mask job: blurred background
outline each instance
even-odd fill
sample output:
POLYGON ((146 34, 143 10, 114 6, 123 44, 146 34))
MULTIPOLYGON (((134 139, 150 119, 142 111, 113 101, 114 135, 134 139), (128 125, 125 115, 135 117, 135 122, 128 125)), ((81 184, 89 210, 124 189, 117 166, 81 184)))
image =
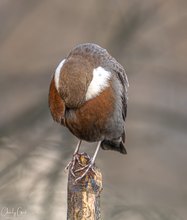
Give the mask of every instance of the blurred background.
MULTIPOLYGON (((187 220, 187 73, 187 9, 187 0, 171 0, 167 1, 157 0, 128 0, 78 1, 46 0, 34 0, 30 1, 22 0, 0 0, 0 7, 0 212, 0 219, 49 220, 66 219, 66 198, 67 174, 63 172, 65 166, 71 158, 77 142, 76 138, 66 129, 53 122, 48 109, 48 90, 51 77, 57 65, 77 43, 94 42, 105 48, 125 67, 130 83, 129 91, 128 114, 126 126, 127 134, 126 146, 128 154, 124 156, 114 152, 100 150, 95 164, 102 170, 104 187, 101 198, 102 214, 103 219, 122 220, 187 220)), ((82 150, 92 155, 95 149, 96 144, 84 143, 82 150)))

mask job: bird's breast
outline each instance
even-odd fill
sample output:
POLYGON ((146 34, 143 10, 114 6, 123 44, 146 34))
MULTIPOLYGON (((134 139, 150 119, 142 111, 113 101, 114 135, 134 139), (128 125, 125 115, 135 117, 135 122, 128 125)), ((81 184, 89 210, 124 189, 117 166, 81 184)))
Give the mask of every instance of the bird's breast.
POLYGON ((66 110, 65 119, 66 117, 66 125, 74 135, 81 139, 88 141, 97 141, 102 139, 106 136, 107 130, 107 123, 112 115, 114 111, 115 105, 115 99, 114 92, 112 88, 113 87, 107 87, 107 88, 94 98, 87 101, 79 108, 77 109, 72 109, 66 110))

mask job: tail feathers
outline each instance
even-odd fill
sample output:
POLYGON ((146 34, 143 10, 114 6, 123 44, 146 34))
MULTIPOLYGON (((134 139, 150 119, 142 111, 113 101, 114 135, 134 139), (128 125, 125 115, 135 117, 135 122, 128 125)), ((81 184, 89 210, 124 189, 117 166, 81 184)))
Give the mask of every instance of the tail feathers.
POLYGON ((124 143, 120 140, 103 140, 101 143, 101 148, 104 150, 112 150, 117 151, 123 154, 127 154, 127 152, 125 148, 124 143))

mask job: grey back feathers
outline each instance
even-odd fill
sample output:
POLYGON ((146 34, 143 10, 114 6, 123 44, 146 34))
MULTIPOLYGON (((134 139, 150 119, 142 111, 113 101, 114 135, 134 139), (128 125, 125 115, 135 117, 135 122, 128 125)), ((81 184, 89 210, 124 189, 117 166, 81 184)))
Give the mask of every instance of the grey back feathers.
POLYGON ((106 49, 103 48, 96 44, 91 43, 87 43, 85 44, 80 44, 74 48, 73 49, 70 53, 68 57, 72 55, 79 55, 84 54, 84 56, 88 58, 88 59, 92 57, 93 62, 96 66, 96 67, 100 66, 104 68, 109 71, 113 70, 113 71, 116 75, 120 81, 124 88, 124 92, 123 94, 126 98, 127 100, 127 89, 129 86, 129 84, 127 76, 125 71, 122 65, 118 63, 116 59, 111 56, 106 49))

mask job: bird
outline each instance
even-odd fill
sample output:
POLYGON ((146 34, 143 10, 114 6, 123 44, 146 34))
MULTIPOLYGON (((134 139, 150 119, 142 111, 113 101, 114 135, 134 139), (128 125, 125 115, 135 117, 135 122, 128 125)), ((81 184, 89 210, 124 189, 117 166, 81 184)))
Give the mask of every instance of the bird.
POLYGON ((125 132, 125 123, 127 115, 127 106, 129 82, 124 68, 115 58, 111 56, 107 50, 94 43, 85 43, 76 45, 62 61, 58 65, 52 76, 49 88, 49 94, 48 99, 49 107, 53 120, 69 129, 70 132, 79 140, 73 155, 72 161, 68 164, 67 169, 70 165, 75 164, 75 159, 79 152, 82 141, 93 142, 97 142, 96 150, 85 170, 82 176, 78 178, 78 180, 83 178, 94 163, 98 152, 101 147, 104 150, 113 150, 123 154, 127 154, 125 146, 125 141, 126 137, 125 132))

